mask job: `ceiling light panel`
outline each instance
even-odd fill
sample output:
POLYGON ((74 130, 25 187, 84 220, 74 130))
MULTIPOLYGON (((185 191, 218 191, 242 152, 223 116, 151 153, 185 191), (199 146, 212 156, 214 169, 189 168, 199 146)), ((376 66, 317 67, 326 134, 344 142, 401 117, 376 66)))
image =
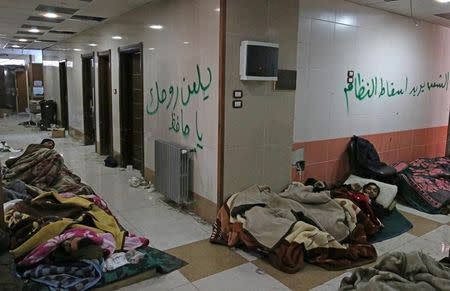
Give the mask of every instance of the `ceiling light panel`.
POLYGON ((29 29, 35 28, 41 30, 49 30, 53 28, 54 27, 48 26, 42 26, 36 25, 24 24, 20 27, 23 28, 31 28, 29 29))
POLYGON ((159 30, 163 29, 163 26, 162 25, 154 24, 155 25, 151 25, 148 27, 155 30, 159 30))
POLYGON ((17 31, 16 34, 31 35, 43 35, 44 33, 45 32, 32 33, 34 32, 24 31, 17 31))
POLYGON ((76 34, 76 32, 72 31, 56 30, 50 30, 49 33, 58 34, 67 34, 69 35, 76 34))
POLYGON ((38 5, 35 10, 38 11, 48 12, 65 14, 69 14, 71 15, 77 12, 79 9, 70 8, 57 6, 42 5, 38 5))
POLYGON ((80 15, 73 15, 70 19, 74 20, 89 21, 93 21, 100 22, 106 19, 107 18, 99 17, 90 16, 80 15))
POLYGON ((27 20, 31 21, 42 22, 59 23, 63 22, 65 20, 61 18, 57 18, 51 19, 53 18, 48 18, 41 16, 29 16, 27 20))

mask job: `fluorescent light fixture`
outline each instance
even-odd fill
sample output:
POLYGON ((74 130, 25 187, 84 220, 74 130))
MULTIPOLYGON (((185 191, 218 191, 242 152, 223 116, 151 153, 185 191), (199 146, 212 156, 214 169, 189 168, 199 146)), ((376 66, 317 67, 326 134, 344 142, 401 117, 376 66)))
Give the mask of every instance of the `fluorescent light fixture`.
POLYGON ((48 18, 57 18, 59 17, 56 13, 48 12, 42 15, 45 17, 48 18))
MULTIPOLYGON (((3 65, 25 65, 25 60, 21 59, 0 59, 0 64, 3 65)), ((4 70, 5 74, 7 73, 7 70, 4 70)))
POLYGON ((152 47, 151 47, 147 49, 151 51, 154 50, 156 49, 152 47))
POLYGON ((44 60, 43 62, 43 66, 59 67, 59 62, 57 61, 48 61, 44 60))
POLYGON ((89 43, 91 44, 87 44, 92 47, 96 47, 98 45, 94 43, 89 43))
POLYGON ((213 9, 215 10, 213 11, 220 12, 220 8, 215 8, 217 9, 213 9))
POLYGON ((450 1, 450 0, 435 0, 436 2, 443 3, 449 3, 450 1))
POLYGON ((117 35, 116 36, 112 36, 112 39, 118 40, 122 39, 122 37, 117 35))
POLYGON ((81 49, 77 48, 72 49, 75 51, 81 51, 81 49))
POLYGON ((33 33, 39 33, 40 31, 40 30, 36 28, 32 28, 28 30, 28 32, 33 33))
POLYGON ((182 43, 186 45, 190 43, 188 41, 184 41, 184 42, 182 43))
POLYGON ((13 48, 20 48, 20 46, 18 45, 12 45, 13 48))
POLYGON ((23 38, 19 38, 21 39, 18 39, 18 41, 23 42, 27 42, 28 40, 23 38))
POLYGON ((162 25, 151 25, 148 27, 155 30, 159 30, 163 29, 163 26, 162 25))

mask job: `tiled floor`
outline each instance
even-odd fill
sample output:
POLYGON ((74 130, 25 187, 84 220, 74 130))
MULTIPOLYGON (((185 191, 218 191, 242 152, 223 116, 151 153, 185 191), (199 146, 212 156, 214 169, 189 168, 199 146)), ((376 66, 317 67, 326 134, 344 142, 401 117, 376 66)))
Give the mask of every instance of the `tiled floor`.
MULTIPOLYGON (((83 146, 69 138, 56 139, 56 149, 63 154, 67 165, 108 202, 111 209, 121 223, 130 231, 149 238, 153 246, 182 258, 190 264, 180 270, 120 289, 123 290, 174 290, 178 291, 241 290, 337 290, 343 276, 349 275, 348 271, 327 271, 315 266, 309 265, 296 274, 286 274, 275 269, 255 254, 251 254, 208 243, 211 227, 197 217, 168 205, 161 194, 148 192, 144 189, 129 187, 128 180, 131 176, 139 174, 135 171, 124 171, 108 168, 103 165, 104 157, 94 154, 94 146, 83 146)), ((399 210, 415 225, 413 229, 399 237, 375 244, 377 250, 380 256, 391 251, 402 251, 421 250, 438 260, 448 254, 450 242, 450 216, 424 214, 403 205, 398 205, 399 210)), ((22 121, 27 120, 27 116, 13 116, 6 119, 0 119, 0 140, 6 140, 8 144, 16 148, 24 148, 27 144, 39 142, 43 137, 48 137, 48 133, 16 125, 22 121)), ((0 153, 0 161, 19 154, 0 153)))

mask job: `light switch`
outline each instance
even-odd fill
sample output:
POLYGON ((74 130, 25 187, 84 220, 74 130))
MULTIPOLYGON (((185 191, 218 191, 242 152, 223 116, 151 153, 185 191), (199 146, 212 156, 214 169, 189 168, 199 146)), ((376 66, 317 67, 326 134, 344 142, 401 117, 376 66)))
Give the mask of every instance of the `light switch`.
POLYGON ((241 108, 243 107, 243 103, 242 100, 233 100, 233 108, 241 108))
POLYGON ((241 98, 243 97, 243 93, 242 90, 234 90, 233 93, 233 98, 241 98))

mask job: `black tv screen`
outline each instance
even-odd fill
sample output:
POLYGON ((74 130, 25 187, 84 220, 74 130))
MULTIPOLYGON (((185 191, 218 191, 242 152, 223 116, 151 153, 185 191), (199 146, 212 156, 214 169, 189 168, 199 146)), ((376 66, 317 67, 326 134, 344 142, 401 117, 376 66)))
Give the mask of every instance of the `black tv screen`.
POLYGON ((278 55, 278 48, 274 47, 254 45, 247 45, 247 53, 246 74, 247 76, 268 77, 277 77, 278 55))

